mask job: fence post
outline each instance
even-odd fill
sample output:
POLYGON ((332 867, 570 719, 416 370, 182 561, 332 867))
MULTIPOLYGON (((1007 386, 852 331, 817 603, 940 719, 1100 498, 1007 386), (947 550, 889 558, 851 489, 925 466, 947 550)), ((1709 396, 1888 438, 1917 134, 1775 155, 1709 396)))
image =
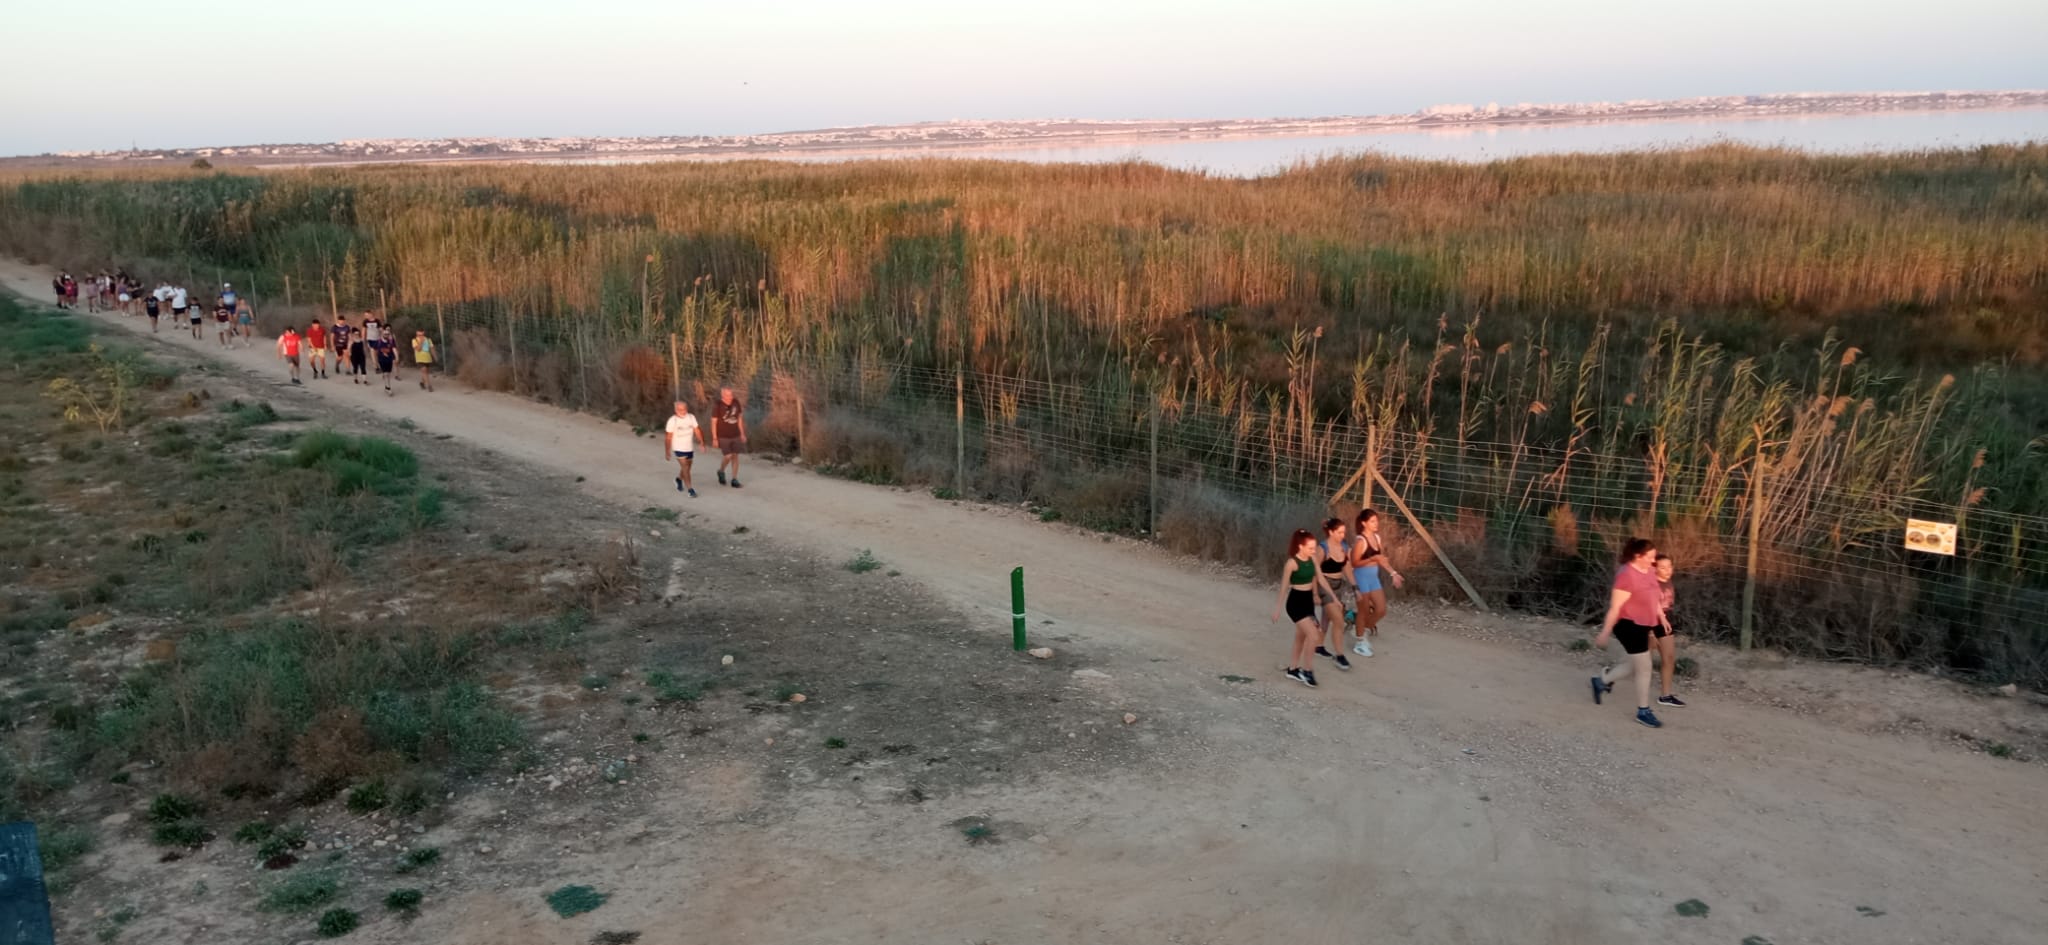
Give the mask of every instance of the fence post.
POLYGON ((669 344, 671 357, 672 379, 672 400, 681 400, 680 371, 679 366, 678 343, 676 333, 669 332, 669 344))
POLYGON ((805 416, 806 410, 804 398, 799 387, 797 408, 798 459, 800 463, 805 455, 805 416))
MULTIPOLYGON (((1373 423, 1368 425, 1368 437, 1366 461, 1367 468, 1377 474, 1377 424, 1373 423)), ((1375 475, 1369 475, 1363 478, 1361 509, 1372 509, 1375 475)))
POLYGON ((390 313, 386 291, 381 285, 378 289, 379 297, 379 316, 388 322, 390 317, 390 313))
POLYGON ((964 448, 964 367, 956 361, 956 463, 955 490, 958 495, 965 495, 964 448))
POLYGON ((435 305, 437 328, 437 344, 440 348, 440 368, 446 377, 452 360, 446 353, 452 349, 452 344, 447 334, 443 309, 443 303, 437 298, 435 305))
POLYGON ((287 308, 293 307, 293 302, 290 275, 284 277, 284 293, 286 297, 286 304, 287 308))
POLYGON ((327 282, 330 298, 330 322, 339 318, 338 297, 334 281, 330 278, 327 282))
POLYGON ((1748 652, 1752 647, 1761 519, 1763 512, 1763 492, 1762 487, 1765 470, 1762 438, 1759 434, 1757 450, 1751 474, 1751 493, 1746 572, 1742 598, 1742 615, 1739 637, 1739 651, 1748 652))
POLYGON ((1158 541, 1159 472, 1159 401, 1156 393, 1148 394, 1150 402, 1148 413, 1149 431, 1149 476, 1147 533, 1149 540, 1158 541))

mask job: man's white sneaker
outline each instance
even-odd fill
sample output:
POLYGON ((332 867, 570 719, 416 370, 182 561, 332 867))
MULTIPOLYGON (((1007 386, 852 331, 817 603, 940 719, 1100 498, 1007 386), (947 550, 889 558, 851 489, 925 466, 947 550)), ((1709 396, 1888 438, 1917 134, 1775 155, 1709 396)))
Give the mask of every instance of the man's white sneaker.
POLYGON ((1352 649, 1353 653, 1360 656, 1369 658, 1373 656, 1373 652, 1367 642, 1361 639, 1356 642, 1352 649))

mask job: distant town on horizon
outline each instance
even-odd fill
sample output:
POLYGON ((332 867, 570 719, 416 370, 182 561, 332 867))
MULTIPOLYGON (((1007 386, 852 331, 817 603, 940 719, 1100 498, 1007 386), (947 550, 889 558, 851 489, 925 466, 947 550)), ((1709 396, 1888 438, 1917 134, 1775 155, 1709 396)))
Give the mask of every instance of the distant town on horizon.
POLYGON ((1092 140, 1336 135, 1390 129, 1566 122, 1600 122, 1698 117, 1743 118, 1884 112, 2048 107, 2048 90, 1996 91, 1814 92, 1559 104, 1447 104, 1399 114, 1303 118, 955 120, 719 136, 472 137, 361 139, 321 143, 259 143, 187 148, 60 152, 0 159, 6 163, 68 165, 192 161, 261 167, 376 162, 529 160, 558 161, 720 157, 882 149, 899 152, 943 148, 1087 143, 1092 140))

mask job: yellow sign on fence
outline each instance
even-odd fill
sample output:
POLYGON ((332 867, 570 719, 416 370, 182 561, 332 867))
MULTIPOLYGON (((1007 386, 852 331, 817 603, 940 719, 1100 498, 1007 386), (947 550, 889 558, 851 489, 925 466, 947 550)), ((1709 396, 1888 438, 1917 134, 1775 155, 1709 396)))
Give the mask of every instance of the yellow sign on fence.
POLYGON ((1957 527, 1954 523, 1942 523, 1908 518, 1905 536, 1905 545, 1907 549, 1948 556, 1954 556, 1957 527))

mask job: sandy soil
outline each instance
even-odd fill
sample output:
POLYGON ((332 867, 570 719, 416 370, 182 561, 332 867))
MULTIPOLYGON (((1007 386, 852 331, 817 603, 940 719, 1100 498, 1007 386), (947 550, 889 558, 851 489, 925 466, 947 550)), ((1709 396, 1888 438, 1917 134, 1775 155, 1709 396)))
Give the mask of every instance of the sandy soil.
MULTIPOLYGON (((407 386, 394 397, 335 378, 294 390, 267 349, 223 352, 167 330, 155 343, 193 348, 272 381, 278 404, 349 408, 400 418, 558 480, 563 504, 585 495, 629 508, 665 504, 714 534, 735 529, 836 562, 864 549, 964 613, 974 628, 953 643, 1004 647, 1008 630, 1007 572, 1020 564, 1027 573, 1034 635, 1085 655, 1098 677, 1072 676, 1069 689, 1135 713, 1156 730, 1144 754, 1102 754, 1099 764, 1024 765, 927 805, 878 803, 871 786, 822 777, 769 755, 698 773, 560 853, 563 870, 615 894, 599 912, 563 921, 546 912, 531 883, 468 891, 407 927, 383 925, 356 934, 373 941, 583 942, 602 930, 639 930, 641 943, 926 942, 1212 942, 1815 943, 2035 941, 2048 910, 2048 819, 2040 813, 2044 768, 1979 753, 1966 738, 2027 743, 2043 731, 2039 707, 1919 677, 1696 650, 1707 670, 1690 708, 1669 711, 1659 732, 1633 724, 1624 698, 1595 709, 1584 690, 1599 655, 1566 651, 1574 628, 1397 600, 1377 657, 1309 692, 1279 677, 1287 630, 1268 622, 1272 590, 1152 548, 1039 523, 1017 513, 837 480, 750 459, 742 491, 703 485, 696 501, 676 494, 658 442, 597 419, 445 382, 432 395, 407 386), (948 822, 988 817, 1006 842, 968 846, 948 822), (1673 905, 1694 898, 1712 907, 1701 919, 1678 916, 1673 905), (783 803, 757 805, 766 781, 784 784, 783 803)), ((1063 712, 1039 717, 1006 701, 981 722, 990 730, 1071 724, 1063 712)), ((0 283, 40 301, 48 274, 12 261, 0 266, 0 283)), ((140 317, 101 319, 147 335, 140 317)))

